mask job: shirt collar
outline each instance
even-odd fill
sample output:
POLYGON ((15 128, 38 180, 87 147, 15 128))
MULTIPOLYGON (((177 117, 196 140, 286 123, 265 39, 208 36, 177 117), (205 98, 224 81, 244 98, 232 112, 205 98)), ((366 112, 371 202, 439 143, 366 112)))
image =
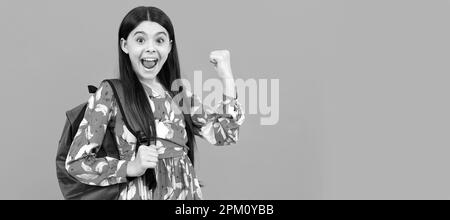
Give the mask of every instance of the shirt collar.
MULTIPOLYGON (((143 83, 141 83, 144 89, 148 96, 154 98, 158 97, 162 97, 162 94, 158 94, 157 92, 154 92, 152 88, 147 85, 143 83)), ((169 95, 167 91, 164 91, 165 95, 165 96, 169 95)))

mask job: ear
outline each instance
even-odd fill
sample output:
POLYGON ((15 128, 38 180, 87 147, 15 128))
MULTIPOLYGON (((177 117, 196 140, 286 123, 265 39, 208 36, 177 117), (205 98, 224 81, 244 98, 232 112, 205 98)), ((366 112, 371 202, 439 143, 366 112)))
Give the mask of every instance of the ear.
POLYGON ((173 43, 173 40, 170 40, 169 45, 169 54, 171 52, 173 43))
POLYGON ((123 38, 120 39, 120 44, 121 48, 124 53, 128 54, 127 43, 127 41, 123 38))

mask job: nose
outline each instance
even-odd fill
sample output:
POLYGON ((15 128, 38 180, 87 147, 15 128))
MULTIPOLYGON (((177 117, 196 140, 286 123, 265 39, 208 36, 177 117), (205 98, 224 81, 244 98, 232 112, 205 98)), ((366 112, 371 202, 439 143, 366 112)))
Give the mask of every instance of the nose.
POLYGON ((156 49, 155 49, 153 44, 152 43, 148 43, 146 48, 145 52, 147 52, 151 53, 156 52, 156 49))
POLYGON ((145 52, 153 53, 157 51, 153 48, 147 48, 145 52))

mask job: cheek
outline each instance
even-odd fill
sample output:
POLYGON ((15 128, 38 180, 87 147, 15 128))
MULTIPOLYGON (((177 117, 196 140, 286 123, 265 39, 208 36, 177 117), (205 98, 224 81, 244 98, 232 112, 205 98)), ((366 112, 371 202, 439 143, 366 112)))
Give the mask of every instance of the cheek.
POLYGON ((139 72, 140 66, 140 58, 139 53, 133 52, 134 51, 129 51, 129 57, 131 64, 131 65, 133 69, 136 73, 139 72))
POLYGON ((162 50, 161 49, 160 54, 161 56, 164 61, 166 60, 169 54, 170 50, 166 49, 162 50))
POLYGON ((140 62, 140 52, 138 51, 130 51, 129 55, 130 59, 133 64, 133 65, 139 62, 140 62))
POLYGON ((141 51, 142 49, 138 46, 133 43, 130 43, 128 47, 128 52, 129 52, 128 54, 130 58, 132 61, 138 59, 140 57, 141 51))

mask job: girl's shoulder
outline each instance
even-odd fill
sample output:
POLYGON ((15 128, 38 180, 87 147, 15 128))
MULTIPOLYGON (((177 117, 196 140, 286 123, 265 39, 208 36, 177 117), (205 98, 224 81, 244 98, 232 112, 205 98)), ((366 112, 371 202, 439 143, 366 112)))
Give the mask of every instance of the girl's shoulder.
POLYGON ((105 80, 101 81, 95 94, 95 100, 97 101, 102 100, 105 102, 110 102, 114 101, 115 93, 114 95, 114 90, 109 83, 105 80))

